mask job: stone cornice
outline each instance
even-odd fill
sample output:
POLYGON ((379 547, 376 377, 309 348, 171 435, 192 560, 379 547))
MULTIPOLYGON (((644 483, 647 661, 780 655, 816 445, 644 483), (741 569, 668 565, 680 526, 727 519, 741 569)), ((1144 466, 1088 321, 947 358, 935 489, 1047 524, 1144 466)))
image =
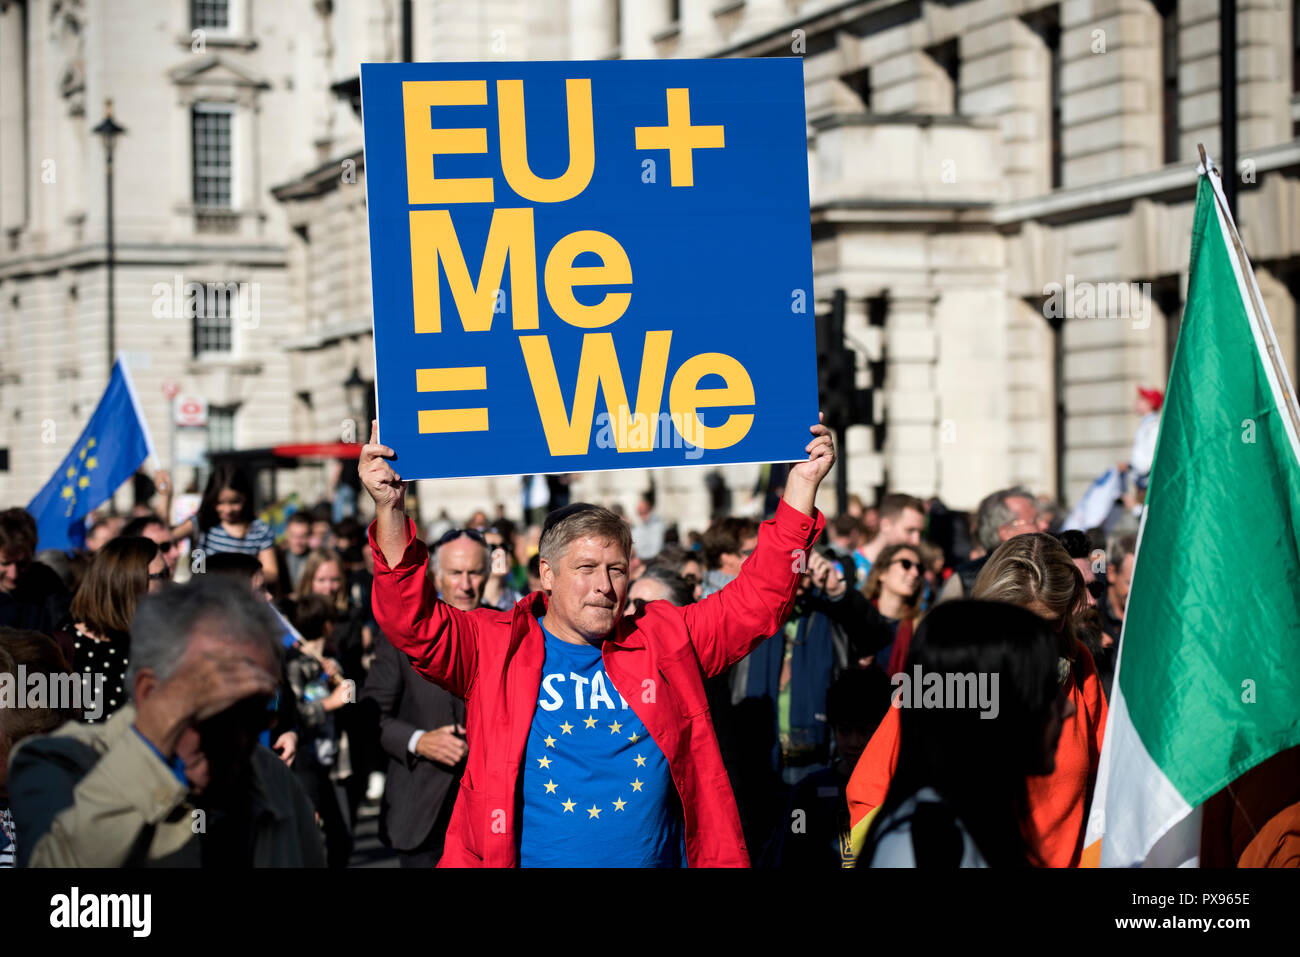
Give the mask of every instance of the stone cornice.
POLYGON ((308 199, 336 189, 341 183, 339 174, 342 164, 349 159, 355 161, 357 173, 364 170, 364 150, 359 148, 346 154, 338 156, 308 171, 300 176, 272 188, 270 192, 280 202, 308 199))
MULTIPOLYGON (((209 261, 236 262, 245 265, 276 268, 286 266, 286 251, 284 245, 274 244, 133 243, 115 245, 115 262, 117 267, 149 265, 181 266, 209 261)), ((0 280, 55 273, 65 269, 92 268, 104 265, 106 261, 105 247, 101 244, 79 246, 53 253, 19 255, 0 258, 0 280)))

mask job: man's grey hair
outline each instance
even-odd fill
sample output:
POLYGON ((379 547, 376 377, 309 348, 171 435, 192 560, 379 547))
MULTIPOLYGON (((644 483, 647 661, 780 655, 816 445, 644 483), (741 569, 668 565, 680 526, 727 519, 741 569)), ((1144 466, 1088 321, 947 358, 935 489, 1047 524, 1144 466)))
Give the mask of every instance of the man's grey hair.
POLYGON ((564 515, 544 530, 539 543, 539 554, 542 560, 555 563, 573 541, 588 536, 613 542, 630 558, 632 550, 631 528, 625 520, 609 509, 583 503, 576 503, 559 512, 564 515))
POLYGON ((203 631, 218 634, 231 643, 263 647, 270 653, 278 671, 283 652, 284 625, 268 604, 255 596, 246 582, 225 576, 199 575, 186 584, 172 586, 140 600, 131 625, 130 661, 126 677, 129 687, 133 689, 136 675, 143 669, 149 669, 164 683, 172 677, 196 633, 203 631))
POLYGON ((485 575, 490 571, 491 557, 491 548, 484 542, 479 542, 463 532, 455 538, 435 547, 431 551, 429 562, 429 574, 436 576, 439 568, 439 555, 443 547, 465 538, 481 548, 483 556, 482 567, 485 575))
POLYGON ((1013 498, 1024 498, 1033 503, 1036 499, 1031 492, 1022 486, 1015 486, 994 492, 982 500, 978 507, 976 536, 979 543, 989 554, 998 547, 1002 541, 999 535, 1000 528, 1016 519, 1016 513, 1008 506, 1008 501, 1013 498))
POLYGON ((1110 544, 1109 562, 1117 571, 1126 556, 1135 554, 1137 547, 1137 535, 1129 533, 1113 537, 1110 544))
POLYGON ((646 567, 639 580, 645 580, 657 582, 667 588, 669 593, 668 602, 674 606, 681 607, 694 603, 694 593, 693 586, 687 582, 684 578, 665 565, 652 563, 646 567))

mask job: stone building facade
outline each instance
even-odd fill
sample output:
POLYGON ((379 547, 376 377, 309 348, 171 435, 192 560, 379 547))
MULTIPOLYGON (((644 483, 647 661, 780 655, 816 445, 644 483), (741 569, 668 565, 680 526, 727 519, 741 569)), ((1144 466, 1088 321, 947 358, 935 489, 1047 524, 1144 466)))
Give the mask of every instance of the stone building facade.
MULTIPOLYGON (((857 353, 857 385, 875 390, 874 424, 850 427, 842 454, 850 490, 870 499, 886 488, 942 497, 953 508, 971 508, 987 490, 1014 483, 1073 499, 1106 466, 1125 457, 1137 420, 1132 408, 1137 385, 1164 386, 1184 296, 1198 143, 1219 154, 1219 12, 1216 0, 952 0, 479 0, 310 0, 201 2, 108 0, 0 0, 0 448, 9 448, 9 471, 0 471, 0 500, 24 501, 44 480, 87 415, 105 379, 103 153, 90 132, 108 95, 128 133, 118 144, 118 333, 161 445, 168 411, 158 389, 170 377, 230 414, 225 440, 242 447, 344 438, 366 412, 349 400, 345 380, 373 381, 364 161, 356 92, 360 61, 795 56, 804 59, 815 286, 820 313, 844 291, 846 346, 857 353), (233 330, 229 355, 197 352, 190 323, 154 317, 155 283, 184 279, 260 282, 260 322, 233 330), (228 110, 231 210, 196 208, 196 123, 228 110), (196 50, 192 21, 216 10, 229 22, 196 50), (49 448, 39 445, 39 424, 52 418, 70 436, 49 448), (45 158, 57 160, 58 183, 40 181, 45 158)), ((1300 117, 1294 0, 1240 0, 1238 22, 1239 223, 1293 378, 1297 370, 1296 300, 1300 295, 1300 117)), ((694 528, 708 520, 703 469, 585 474, 574 494, 628 507, 653 478, 662 509, 694 528)), ((421 484, 424 518, 445 507, 455 519, 498 503, 518 514, 519 481, 509 479, 421 484)), ((742 510, 757 477, 754 466, 722 470, 742 510)), ((304 496, 320 494, 324 472, 299 471, 304 496)))

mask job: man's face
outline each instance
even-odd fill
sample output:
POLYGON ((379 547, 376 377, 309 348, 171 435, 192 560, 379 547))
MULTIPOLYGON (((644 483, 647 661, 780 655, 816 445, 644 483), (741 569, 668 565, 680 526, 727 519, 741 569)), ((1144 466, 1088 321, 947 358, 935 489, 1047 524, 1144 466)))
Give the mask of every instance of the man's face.
POLYGON ((588 536, 572 541, 553 564, 544 558, 540 561, 542 588, 549 594, 550 610, 560 622, 590 641, 597 641, 609 634, 622 614, 626 603, 629 584, 629 558, 617 543, 588 536))
POLYGON ((741 540, 739 553, 723 553, 720 558, 720 570, 725 574, 732 577, 737 576, 743 563, 756 548, 757 536, 752 536, 741 540))
POLYGON ((302 522, 290 522, 286 529, 286 547, 293 555, 303 555, 310 549, 311 527, 310 523, 302 522))
POLYGON ((638 501, 636 507, 636 514, 643 522, 648 518, 652 510, 651 506, 643 499, 638 501))
POLYGON ((149 579, 147 589, 150 594, 157 593, 168 586, 170 578, 170 570, 163 556, 159 554, 154 557, 147 568, 149 579))
POLYGON ((693 587, 693 599, 699 601, 702 590, 702 583, 704 572, 703 567, 700 562, 692 559, 684 563, 681 570, 681 576, 693 587))
POLYGON ((1135 556, 1129 553, 1123 559, 1118 566, 1111 566, 1110 582, 1115 598, 1119 601, 1120 608, 1115 610, 1121 610, 1125 607, 1129 596, 1135 556))
POLYGON ((865 730, 852 728, 846 725, 835 725, 834 730, 836 746, 839 757, 839 766, 843 774, 851 774, 870 739, 871 732, 865 730))
POLYGON ((309 548, 316 550, 325 549, 329 546, 332 535, 330 523, 322 520, 318 521, 312 523, 309 539, 309 548))
POLYGON ((483 545, 463 535, 438 548, 436 585, 444 601, 463 611, 469 611, 479 606, 487 579, 486 550, 483 545))
POLYGON ((1008 499, 1006 503, 1015 516, 1012 520, 998 528, 999 537, 1003 542, 1019 535, 1041 531, 1039 514, 1036 504, 1032 500, 1022 497, 1013 497, 1008 499))
POLYGON ((904 544, 914 547, 920 545, 921 535, 924 525, 924 516, 921 512, 914 509, 904 509, 899 515, 893 518, 885 518, 881 520, 881 532, 886 546, 904 544))
MULTIPOLYGON (((196 793, 220 791, 222 786, 238 776, 239 768, 246 765, 257 743, 257 736, 269 720, 268 699, 264 696, 244 699, 222 712, 185 730, 177 743, 177 754, 184 762, 186 775, 196 793)), ((271 675, 279 674, 279 668, 269 648, 262 644, 238 643, 238 650, 271 675)), ((185 656, 201 655, 229 643, 229 637, 219 632, 201 631, 193 637, 185 656)))
POLYGON ((92 554, 96 552, 114 537, 114 532, 111 524, 105 523, 93 529, 88 535, 86 539, 85 546, 87 552, 92 554))
POLYGON ((33 556, 29 552, 6 548, 0 550, 0 592, 11 592, 16 589, 19 577, 31 561, 33 556))
POLYGON ((631 584, 627 592, 627 606, 624 614, 631 614, 634 610, 634 604, 637 600, 647 603, 658 600, 671 600, 671 593, 667 585, 656 579, 643 576, 631 584))
MULTIPOLYGON (((1097 579, 1092 569, 1090 558, 1075 558, 1071 560, 1081 572, 1085 586, 1092 586, 1097 579)), ((1096 607, 1096 600, 1092 593, 1091 587, 1089 587, 1087 593, 1087 602, 1089 607, 1096 607)))
POLYGON ((179 554, 179 550, 173 540, 169 529, 160 522, 147 525, 142 533, 143 537, 147 538, 156 543, 169 573, 174 573, 179 554))

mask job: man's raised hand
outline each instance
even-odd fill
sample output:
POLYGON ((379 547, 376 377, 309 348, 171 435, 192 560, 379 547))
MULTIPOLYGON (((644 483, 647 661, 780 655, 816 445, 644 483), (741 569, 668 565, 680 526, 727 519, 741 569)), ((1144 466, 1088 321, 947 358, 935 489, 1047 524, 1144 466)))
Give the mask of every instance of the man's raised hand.
POLYGON ((818 488, 835 461, 835 450, 830 429, 820 423, 809 428, 814 438, 804 447, 809 459, 791 467, 783 498, 791 506, 808 515, 813 515, 815 511, 814 499, 818 488))
POLYGON ((359 459, 358 470, 361 482, 379 510, 403 511, 406 485, 392 468, 387 459, 396 455, 393 449, 378 443, 378 420, 372 420, 372 430, 369 442, 363 446, 359 459))

